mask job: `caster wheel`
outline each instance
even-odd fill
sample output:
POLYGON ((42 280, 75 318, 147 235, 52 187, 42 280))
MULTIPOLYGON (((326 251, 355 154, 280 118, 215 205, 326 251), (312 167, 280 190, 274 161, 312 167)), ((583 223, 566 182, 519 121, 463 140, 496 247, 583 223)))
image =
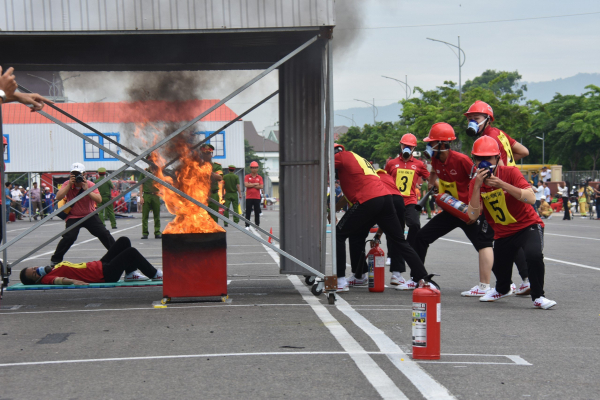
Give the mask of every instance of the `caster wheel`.
POLYGON ((305 283, 310 286, 312 286, 315 282, 315 277, 313 276, 306 276, 305 279, 305 283))
POLYGON ((161 301, 161 304, 166 304, 171 302, 171 298, 169 297, 165 297, 167 298, 163 298, 161 301))
POLYGON ((336 300, 336 296, 335 293, 329 293, 327 297, 328 297, 328 304, 333 305, 334 305, 336 300))
POLYGON ((315 283, 311 288, 312 295, 319 296, 323 293, 324 287, 324 286, 320 281, 319 283, 315 283))

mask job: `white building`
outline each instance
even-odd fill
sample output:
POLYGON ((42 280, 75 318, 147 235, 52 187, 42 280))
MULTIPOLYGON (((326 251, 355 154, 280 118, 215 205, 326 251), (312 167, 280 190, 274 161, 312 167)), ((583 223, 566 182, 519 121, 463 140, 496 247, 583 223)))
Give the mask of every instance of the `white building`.
MULTIPOLYGON (((8 142, 4 157, 7 173, 27 172, 42 173, 68 172, 73 162, 83 162, 88 172, 103 167, 110 171, 120 168, 123 163, 39 114, 30 112, 29 108, 17 103, 2 105, 3 133, 8 142)), ((152 140, 145 136, 149 143, 144 146, 142 141, 134 137, 142 130, 146 133, 154 127, 161 127, 166 122, 181 122, 190 120, 215 104, 219 100, 193 100, 175 103, 159 101, 132 103, 64 103, 57 106, 101 132, 135 151, 140 152, 152 144, 152 140)), ((215 148, 213 160, 225 166, 231 164, 244 166, 244 122, 238 121, 212 138, 210 142, 215 148)), ((223 105, 195 125, 195 132, 201 139, 213 132, 237 116, 231 109, 223 105)), ((134 158, 130 154, 52 109, 46 106, 43 110, 108 148, 129 159, 134 158)), ((146 163, 138 162, 139 167, 146 168, 146 163)))

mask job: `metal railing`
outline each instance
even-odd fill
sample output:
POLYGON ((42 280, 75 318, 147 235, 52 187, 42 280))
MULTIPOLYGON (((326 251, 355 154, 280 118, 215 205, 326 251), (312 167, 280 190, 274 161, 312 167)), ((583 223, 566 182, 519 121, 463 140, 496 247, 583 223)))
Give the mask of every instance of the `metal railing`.
POLYGON ((590 178, 593 182, 600 181, 600 171, 590 170, 592 171, 563 171, 562 176, 562 181, 568 181, 572 185, 578 185, 581 180, 586 180, 590 178))

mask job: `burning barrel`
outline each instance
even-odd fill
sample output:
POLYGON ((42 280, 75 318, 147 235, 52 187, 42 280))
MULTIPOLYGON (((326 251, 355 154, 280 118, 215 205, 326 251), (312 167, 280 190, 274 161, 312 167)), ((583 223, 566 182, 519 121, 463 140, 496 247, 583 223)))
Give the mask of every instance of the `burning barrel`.
POLYGON ((163 234, 162 239, 163 261, 163 298, 194 297, 227 296, 226 232, 220 232, 210 233, 163 234))

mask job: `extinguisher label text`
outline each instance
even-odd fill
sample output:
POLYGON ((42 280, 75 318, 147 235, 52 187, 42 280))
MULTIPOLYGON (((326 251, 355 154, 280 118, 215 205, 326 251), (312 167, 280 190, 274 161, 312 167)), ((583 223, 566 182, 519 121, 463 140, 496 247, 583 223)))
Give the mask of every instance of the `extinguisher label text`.
POLYGON ((427 307, 426 303, 413 303, 412 318, 413 318, 412 325, 412 332, 413 346, 422 347, 427 347, 427 327, 426 323, 427 317, 427 307))

